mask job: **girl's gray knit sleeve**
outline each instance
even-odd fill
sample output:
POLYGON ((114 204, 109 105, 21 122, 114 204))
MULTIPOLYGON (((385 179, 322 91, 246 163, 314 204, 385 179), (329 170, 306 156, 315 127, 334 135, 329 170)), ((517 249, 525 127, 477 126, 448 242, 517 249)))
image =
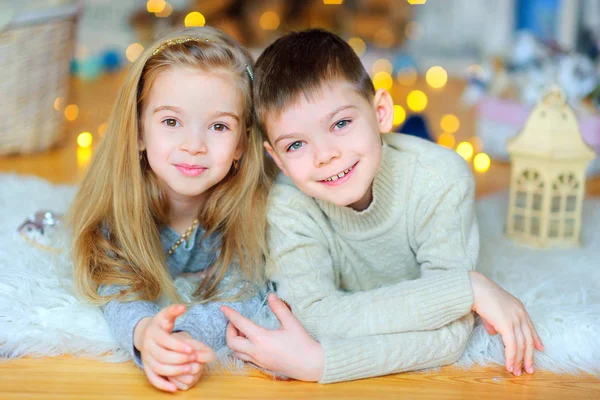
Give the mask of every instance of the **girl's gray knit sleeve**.
MULTIPOLYGON (((141 352, 135 348, 133 341, 133 336, 134 330, 137 324, 142 318, 149 317, 153 317, 158 313, 160 309, 157 304, 149 301, 143 301, 139 300, 128 302, 123 302, 116 300, 112 300, 106 304, 102 308, 105 318, 113 335, 120 345, 131 353, 133 359, 138 366, 142 368, 141 352)), ((115 294, 124 289, 117 285, 103 285, 99 288, 98 293, 104 296, 115 294)))
MULTIPOLYGON (((266 297, 265 290, 256 290, 252 297, 243 300, 231 302, 213 302, 205 304, 201 304, 190 307, 184 315, 177 320, 173 331, 186 331, 195 339, 210 347, 215 351, 226 346, 226 330, 228 321, 219 308, 223 305, 229 306, 246 317, 251 319, 259 313, 266 297)), ((237 295, 243 287, 243 282, 241 282, 226 292, 223 297, 229 297, 237 295)), ((222 287, 228 287, 231 278, 226 277, 221 284, 222 287)))
MULTIPOLYGON (((129 351, 133 359, 138 366, 142 368, 141 352, 134 347, 133 339, 134 329, 140 320, 146 317, 154 317, 160 310, 157 304, 149 301, 140 301, 122 302, 118 300, 112 300, 101 307, 105 318, 113 335, 119 344, 125 349, 129 351)), ((126 288, 120 285, 100 285, 98 289, 98 293, 103 296, 115 295, 126 288)), ((102 234, 106 239, 110 238, 110 231, 105 223, 102 228, 102 234)))

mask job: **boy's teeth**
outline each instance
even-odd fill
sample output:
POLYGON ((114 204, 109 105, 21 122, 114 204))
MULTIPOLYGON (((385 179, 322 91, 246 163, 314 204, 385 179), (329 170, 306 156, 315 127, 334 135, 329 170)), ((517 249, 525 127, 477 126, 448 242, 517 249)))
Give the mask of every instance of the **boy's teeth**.
POLYGON ((349 169, 343 171, 338 174, 326 179, 326 181, 334 181, 343 177, 351 170, 351 168, 347 168, 349 169))

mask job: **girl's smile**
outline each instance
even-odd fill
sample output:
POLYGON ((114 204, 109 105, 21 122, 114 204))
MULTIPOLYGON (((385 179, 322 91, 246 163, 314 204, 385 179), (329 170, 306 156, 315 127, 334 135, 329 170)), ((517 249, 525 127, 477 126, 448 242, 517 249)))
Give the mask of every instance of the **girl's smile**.
POLYGON ((208 168, 199 165, 177 164, 175 166, 183 175, 191 177, 195 177, 200 175, 208 169, 208 168))

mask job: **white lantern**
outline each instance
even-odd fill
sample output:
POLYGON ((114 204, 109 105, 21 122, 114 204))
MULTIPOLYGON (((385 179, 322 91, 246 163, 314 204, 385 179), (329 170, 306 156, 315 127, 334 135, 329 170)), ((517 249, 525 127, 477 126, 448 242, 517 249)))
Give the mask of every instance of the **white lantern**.
POLYGON ((506 232, 508 237, 523 244, 541 248, 554 247, 575 247, 580 245, 581 211, 583 199, 585 195, 585 173, 587 165, 595 158, 595 152, 583 141, 575 114, 566 102, 565 94, 555 85, 539 102, 531 113, 522 131, 508 142, 508 149, 511 159, 511 171, 508 215, 506 232))

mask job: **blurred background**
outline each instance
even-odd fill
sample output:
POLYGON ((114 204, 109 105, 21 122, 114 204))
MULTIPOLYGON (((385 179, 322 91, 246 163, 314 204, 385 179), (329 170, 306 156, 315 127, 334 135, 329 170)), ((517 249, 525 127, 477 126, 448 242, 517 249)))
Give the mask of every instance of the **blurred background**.
MULTIPOLYGON (((476 173, 478 195, 505 188, 510 177, 506 141, 521 129, 530 111, 550 84, 559 84, 581 121, 583 139, 600 154, 600 0, 166 0, 0 0, 0 171, 34 174, 58 183, 77 183, 83 176, 106 128, 106 121, 124 75, 129 66, 158 33, 174 27, 211 25, 225 31, 250 49, 255 57, 274 40, 289 31, 315 27, 327 29, 347 40, 361 58, 376 87, 389 89, 395 102, 395 130, 417 135, 454 149, 468 161, 476 173)), ((600 162, 597 158, 588 171, 589 179, 600 179, 600 162)))

